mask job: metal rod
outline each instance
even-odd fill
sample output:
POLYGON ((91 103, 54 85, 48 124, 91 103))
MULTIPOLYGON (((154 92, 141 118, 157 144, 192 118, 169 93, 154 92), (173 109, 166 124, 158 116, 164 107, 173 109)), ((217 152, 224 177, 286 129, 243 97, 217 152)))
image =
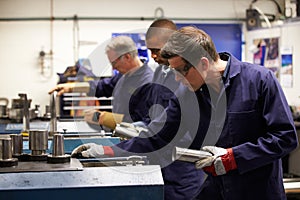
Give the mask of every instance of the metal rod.
POLYGON ((212 154, 208 152, 199 150, 186 149, 186 148, 175 147, 173 153, 172 157, 173 161, 178 160, 190 162, 195 162, 199 160, 200 159, 212 156, 212 154))
POLYGON ((50 111, 51 115, 50 124, 50 135, 54 135, 57 131, 57 119, 56 104, 57 100, 56 102, 56 96, 57 92, 55 90, 50 96, 50 111))
POLYGON ((27 98, 27 94, 23 93, 19 93, 21 94, 18 94, 21 99, 23 100, 23 131, 25 132, 29 132, 30 128, 30 125, 29 120, 30 122, 29 115, 29 103, 27 98))

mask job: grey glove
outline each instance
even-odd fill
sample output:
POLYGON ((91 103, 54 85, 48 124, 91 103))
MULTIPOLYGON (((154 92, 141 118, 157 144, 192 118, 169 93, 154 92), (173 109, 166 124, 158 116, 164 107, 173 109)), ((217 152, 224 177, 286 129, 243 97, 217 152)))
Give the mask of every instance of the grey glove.
POLYGON ((223 148, 212 146, 204 146, 201 150, 208 152, 212 154, 212 156, 201 159, 197 161, 195 165, 197 169, 203 168, 204 167, 211 166, 217 158, 226 154, 227 154, 227 150, 223 148))
POLYGON ((100 157, 104 156, 104 149, 102 145, 100 145, 93 143, 87 143, 79 146, 74 149, 71 154, 72 157, 78 157, 76 156, 80 155, 83 157, 87 157, 85 158, 91 157, 95 157, 93 158, 100 157))

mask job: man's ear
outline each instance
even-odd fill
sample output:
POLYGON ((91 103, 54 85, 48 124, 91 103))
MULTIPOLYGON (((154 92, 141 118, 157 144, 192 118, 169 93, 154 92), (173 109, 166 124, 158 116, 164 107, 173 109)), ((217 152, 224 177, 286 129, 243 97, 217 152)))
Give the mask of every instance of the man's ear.
POLYGON ((131 56, 131 54, 127 53, 126 52, 123 56, 127 61, 131 56))
POLYGON ((206 57, 202 57, 200 60, 199 64, 201 69, 204 71, 207 71, 209 67, 209 61, 206 57))

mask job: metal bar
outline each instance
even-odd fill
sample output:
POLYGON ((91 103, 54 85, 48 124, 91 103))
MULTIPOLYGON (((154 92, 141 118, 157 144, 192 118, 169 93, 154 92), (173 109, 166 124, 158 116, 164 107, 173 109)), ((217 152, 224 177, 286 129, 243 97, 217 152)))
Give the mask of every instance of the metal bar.
MULTIPOLYGON (((152 21, 156 19, 157 18, 151 17, 79 17, 77 16, 76 20, 85 20, 89 21, 96 20, 104 20, 123 21, 152 21)), ((13 18, 0 18, 0 22, 3 21, 62 21, 75 20, 74 16, 72 17, 27 17, 21 18, 23 17, 13 18)), ((242 22, 246 21, 246 18, 175 18, 177 17, 173 18, 169 18, 175 21, 233 21, 242 22)))
POLYGON ((65 110, 79 110, 92 109, 90 108, 95 109, 112 109, 112 106, 66 106, 62 108, 65 110))
POLYGON ((111 100, 114 98, 100 97, 101 98, 93 97, 64 97, 63 100, 66 101, 73 101, 88 100, 111 100))

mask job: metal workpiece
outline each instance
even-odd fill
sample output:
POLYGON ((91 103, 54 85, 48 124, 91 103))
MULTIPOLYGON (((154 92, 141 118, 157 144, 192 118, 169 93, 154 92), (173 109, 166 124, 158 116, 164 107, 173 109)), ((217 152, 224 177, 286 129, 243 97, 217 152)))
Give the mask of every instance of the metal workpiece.
POLYGON ((27 98, 27 94, 23 93, 19 93, 21 94, 18 94, 23 103, 23 130, 24 132, 28 132, 30 129, 30 125, 29 121, 30 123, 29 109, 30 105, 29 107, 29 102, 27 98))
POLYGON ((173 161, 178 160, 190 162, 195 162, 201 159, 212 156, 212 154, 208 152, 200 150, 194 150, 185 148, 175 147, 173 151, 172 158, 173 161))
POLYGON ((123 122, 121 123, 116 125, 116 127, 113 133, 114 136, 123 137, 124 137, 128 139, 139 136, 140 132, 144 131, 147 132, 148 130, 146 128, 138 126, 136 126, 130 123, 123 122))
POLYGON ((53 137, 53 144, 54 146, 52 154, 54 156, 61 156, 65 154, 64 149, 64 136, 61 134, 55 134, 53 137))
POLYGON ((50 130, 49 134, 50 136, 54 135, 57 131, 57 112, 58 106, 59 106, 57 102, 60 102, 57 99, 57 91, 54 91, 50 96, 50 109, 49 107, 51 115, 50 122, 50 130))
POLYGON ((146 156, 142 156, 132 155, 134 156, 122 157, 116 157, 98 158, 79 158, 80 161, 84 167, 101 167, 120 166, 132 166, 145 165, 149 165, 149 161, 147 157, 146 156))
POLYGON ((11 138, 7 137, 8 138, 1 138, 0 141, 0 167, 7 167, 16 166, 18 163, 18 159, 12 157, 12 145, 11 138))
POLYGON ((29 148, 31 151, 31 155, 32 160, 41 160, 39 161, 47 160, 46 150, 48 149, 48 131, 46 130, 30 130, 29 135, 29 148))
POLYGON ((20 134, 12 134, 10 135, 12 142, 12 156, 15 157, 19 157, 23 152, 23 136, 20 134))
POLYGON ((48 155, 48 160, 47 158, 48 163, 61 163, 70 162, 70 160, 71 156, 66 154, 65 155, 64 146, 64 136, 61 134, 54 134, 53 137, 53 146, 52 155, 48 155))

